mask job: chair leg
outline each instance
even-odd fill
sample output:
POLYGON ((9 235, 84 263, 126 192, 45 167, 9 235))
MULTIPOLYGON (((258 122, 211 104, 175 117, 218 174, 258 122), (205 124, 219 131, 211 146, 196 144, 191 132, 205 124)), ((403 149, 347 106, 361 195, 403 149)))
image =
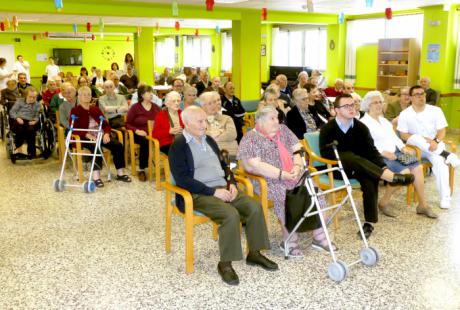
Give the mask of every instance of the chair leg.
POLYGON ((449 166, 449 178, 450 192, 451 196, 453 194, 454 184, 454 169, 450 164, 449 166))
MULTIPOLYGON (((218 239, 218 226, 217 224, 213 222, 212 224, 213 226, 212 236, 214 241, 217 241, 218 239)), ((240 233, 242 229, 241 223, 240 226, 240 233)))
POLYGON ((185 257, 186 273, 190 274, 194 272, 194 259, 193 238, 194 238, 193 233, 193 214, 187 215, 186 213, 185 224, 185 257))
POLYGON ((129 146, 130 144, 130 154, 131 168, 131 172, 134 177, 136 174, 136 163, 135 150, 134 141, 130 141, 129 146))
POLYGON ((155 154, 154 158, 155 162, 154 161, 155 169, 155 180, 156 190, 159 191, 161 190, 161 182, 160 184, 161 178, 161 166, 160 168, 161 163, 160 160, 159 155, 155 154))
POLYGON ((407 206, 410 207, 411 207, 412 203, 412 198, 414 194, 414 188, 413 184, 411 184, 407 186, 407 191, 406 198, 407 206))

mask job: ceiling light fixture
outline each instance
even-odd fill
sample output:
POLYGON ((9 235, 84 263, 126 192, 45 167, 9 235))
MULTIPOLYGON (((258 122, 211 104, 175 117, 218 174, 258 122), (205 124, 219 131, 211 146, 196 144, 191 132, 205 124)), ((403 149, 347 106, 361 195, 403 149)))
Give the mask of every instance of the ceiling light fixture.
POLYGON ((216 0, 213 2, 221 4, 232 4, 246 2, 249 0, 216 0))

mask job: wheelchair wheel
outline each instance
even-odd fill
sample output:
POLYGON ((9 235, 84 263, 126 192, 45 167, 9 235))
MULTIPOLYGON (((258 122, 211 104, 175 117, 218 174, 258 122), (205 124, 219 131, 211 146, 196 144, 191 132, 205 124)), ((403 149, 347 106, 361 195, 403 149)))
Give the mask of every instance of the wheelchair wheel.
POLYGON ((43 123, 40 135, 40 146, 42 153, 43 158, 46 159, 51 156, 54 150, 55 146, 55 136, 54 127, 50 120, 46 119, 43 122, 43 123))
POLYGON ((4 113, 3 111, 0 111, 0 137, 2 141, 5 141, 5 135, 6 127, 4 113))

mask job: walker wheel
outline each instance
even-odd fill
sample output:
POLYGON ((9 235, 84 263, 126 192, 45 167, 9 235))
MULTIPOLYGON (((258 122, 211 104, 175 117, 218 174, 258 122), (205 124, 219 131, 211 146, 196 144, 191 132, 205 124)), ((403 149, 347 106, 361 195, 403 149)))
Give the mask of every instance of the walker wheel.
POLYGON ((369 247, 365 248, 364 248, 360 251, 360 255, 362 263, 367 266, 371 266, 370 267, 374 266, 378 263, 379 259, 379 255, 378 251, 375 248, 369 247))
POLYGON ((65 182, 66 184, 65 180, 56 179, 53 183, 53 187, 56 192, 60 192, 64 191, 65 187, 65 182))
POLYGON ((330 279, 336 282, 340 282, 344 280, 347 276, 348 274, 348 270, 346 264, 341 261, 337 261, 331 263, 328 268, 328 275, 330 279))
POLYGON ((83 184, 83 191, 86 193, 93 193, 95 189, 95 183, 92 181, 85 181, 83 184))

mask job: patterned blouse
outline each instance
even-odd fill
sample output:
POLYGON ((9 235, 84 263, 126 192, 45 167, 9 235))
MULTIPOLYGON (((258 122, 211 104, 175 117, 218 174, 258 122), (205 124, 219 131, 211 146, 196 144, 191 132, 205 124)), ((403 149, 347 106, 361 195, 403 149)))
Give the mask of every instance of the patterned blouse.
MULTIPOLYGON (((264 162, 281 169, 281 164, 277 143, 263 136, 255 130, 251 130, 243 137, 240 143, 237 155, 237 160, 247 160, 253 158, 259 158, 264 162)), ((285 215, 285 210, 284 206, 286 194, 286 189, 290 189, 294 187, 287 188, 285 182, 275 179, 267 178, 268 192, 268 198, 274 202, 275 212, 278 218, 284 223, 285 215)), ((293 147, 300 142, 295 135, 286 125, 280 124, 280 137, 281 141, 289 151, 293 152, 293 147)), ((254 190, 258 195, 261 192, 257 182, 253 180, 254 190)))

